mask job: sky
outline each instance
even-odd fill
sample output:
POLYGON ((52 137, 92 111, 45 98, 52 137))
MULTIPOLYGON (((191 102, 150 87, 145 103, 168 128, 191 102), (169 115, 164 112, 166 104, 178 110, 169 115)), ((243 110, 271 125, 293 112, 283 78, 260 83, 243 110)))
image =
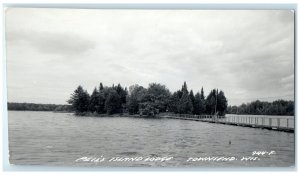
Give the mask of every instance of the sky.
POLYGON ((214 87, 225 92, 229 105, 238 105, 256 100, 271 101, 278 99, 293 100, 294 96, 294 12, 287 10, 112 10, 86 9, 8 8, 5 12, 6 52, 6 59, 8 102, 20 102, 66 104, 71 94, 80 84, 90 93, 101 82, 106 86, 120 83, 123 87, 138 84, 145 87, 154 82, 164 84, 173 92, 181 88, 184 81, 195 93, 203 88, 206 96, 214 87))

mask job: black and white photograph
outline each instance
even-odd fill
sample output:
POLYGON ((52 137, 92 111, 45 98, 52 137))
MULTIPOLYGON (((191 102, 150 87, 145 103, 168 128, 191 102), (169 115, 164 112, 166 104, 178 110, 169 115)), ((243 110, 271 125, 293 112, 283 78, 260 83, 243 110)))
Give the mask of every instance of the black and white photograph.
POLYGON ((9 161, 11 165, 31 165, 35 166, 107 168, 115 167, 170 168, 250 168, 261 167, 266 168, 295 167, 295 19, 295 11, 284 9, 237 9, 117 9, 51 8, 35 8, 7 7, 4 12, 6 65, 8 138, 9 161))

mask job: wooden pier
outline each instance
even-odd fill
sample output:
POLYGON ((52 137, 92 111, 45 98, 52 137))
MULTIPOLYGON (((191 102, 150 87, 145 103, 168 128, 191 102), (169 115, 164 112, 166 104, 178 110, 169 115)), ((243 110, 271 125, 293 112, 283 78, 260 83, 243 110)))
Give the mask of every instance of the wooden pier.
POLYGON ((287 132, 294 133, 294 124, 291 124, 290 118, 283 117, 277 118, 262 117, 244 116, 234 116, 226 117, 222 116, 206 115, 199 115, 179 114, 168 114, 164 115, 161 115, 162 118, 169 118, 174 119, 189 120, 205 122, 220 124, 231 125, 243 127, 247 127, 265 129, 270 130, 287 132))

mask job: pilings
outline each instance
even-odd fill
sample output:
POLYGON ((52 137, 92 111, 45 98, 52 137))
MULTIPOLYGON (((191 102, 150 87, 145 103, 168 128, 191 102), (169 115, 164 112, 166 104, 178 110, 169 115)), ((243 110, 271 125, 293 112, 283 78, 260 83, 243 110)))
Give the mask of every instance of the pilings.
POLYGON ((259 128, 264 129, 280 131, 294 133, 294 128, 290 126, 290 119, 288 118, 283 117, 277 118, 266 117, 244 116, 233 116, 227 117, 223 116, 207 115, 200 115, 180 114, 167 114, 160 117, 176 119, 189 120, 199 121, 213 123, 221 124, 238 126, 245 127, 259 128))

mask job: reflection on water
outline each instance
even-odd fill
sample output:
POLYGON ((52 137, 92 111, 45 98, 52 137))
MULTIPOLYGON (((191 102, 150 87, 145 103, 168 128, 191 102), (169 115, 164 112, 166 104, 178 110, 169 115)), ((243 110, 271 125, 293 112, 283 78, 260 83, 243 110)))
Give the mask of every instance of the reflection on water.
POLYGON ((157 167, 208 167, 233 166, 237 167, 262 166, 266 167, 275 166, 285 167, 294 165, 294 133, 289 133, 224 125, 193 121, 170 119, 153 119, 122 117, 78 117, 65 113, 39 112, 26 112, 8 111, 9 127, 9 138, 10 160, 12 164, 48 165, 71 166, 113 166, 148 167, 152 166, 157 167), (276 154, 271 156, 262 156, 259 161, 233 161, 229 162, 223 161, 218 162, 212 161, 186 161, 191 157, 220 156, 233 156, 240 159, 244 156, 251 156, 252 151, 276 151, 276 154), (159 161, 111 162, 106 161, 100 162, 75 162, 75 160, 84 156, 91 157, 104 157, 108 159, 112 157, 173 157, 173 160, 161 162, 159 161))

